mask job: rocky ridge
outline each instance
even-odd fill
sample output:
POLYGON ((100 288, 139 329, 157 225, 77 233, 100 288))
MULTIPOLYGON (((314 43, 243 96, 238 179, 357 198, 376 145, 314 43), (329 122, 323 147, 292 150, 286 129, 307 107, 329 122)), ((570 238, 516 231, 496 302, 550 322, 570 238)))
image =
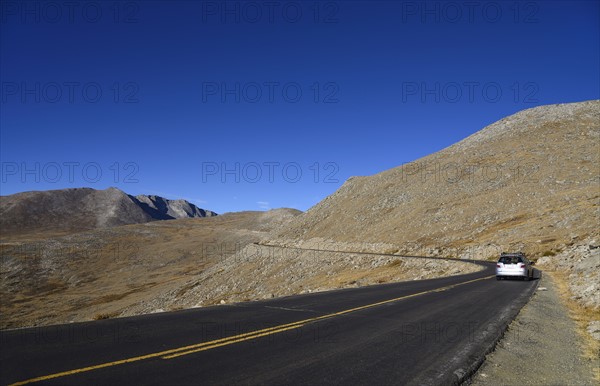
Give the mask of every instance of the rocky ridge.
POLYGON ((35 191, 19 193, 7 196, 0 196, 0 228, 2 232, 2 238, 18 235, 35 234, 40 232, 47 233, 62 234, 87 230, 130 224, 143 223, 151 221, 193 217, 205 217, 217 215, 213 211, 203 210, 184 200, 171 200, 156 196, 139 195, 134 197, 116 188, 112 187, 104 190, 97 190, 89 188, 79 188, 44 191, 35 191))

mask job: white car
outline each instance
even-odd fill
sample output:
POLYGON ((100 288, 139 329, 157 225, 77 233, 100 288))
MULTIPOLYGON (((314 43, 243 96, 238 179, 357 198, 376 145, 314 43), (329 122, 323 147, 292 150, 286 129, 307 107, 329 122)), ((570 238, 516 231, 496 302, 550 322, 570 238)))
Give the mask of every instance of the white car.
POLYGON ((496 265, 496 277, 498 281, 504 278, 519 278, 526 281, 533 278, 533 263, 528 260, 523 253, 520 252, 516 253, 502 253, 496 265))

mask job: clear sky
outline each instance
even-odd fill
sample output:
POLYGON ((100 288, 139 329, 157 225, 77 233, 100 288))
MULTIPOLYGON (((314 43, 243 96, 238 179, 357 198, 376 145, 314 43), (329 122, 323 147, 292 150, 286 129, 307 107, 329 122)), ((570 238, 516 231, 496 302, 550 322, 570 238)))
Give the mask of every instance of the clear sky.
POLYGON ((336 190, 349 176, 374 174, 445 148, 497 120, 520 110, 544 104, 600 99, 599 1, 227 1, 0 1, 1 154, 2 168, 1 194, 85 186, 101 189, 114 185, 131 194, 153 194, 185 199, 216 212, 291 207, 305 210, 336 190))

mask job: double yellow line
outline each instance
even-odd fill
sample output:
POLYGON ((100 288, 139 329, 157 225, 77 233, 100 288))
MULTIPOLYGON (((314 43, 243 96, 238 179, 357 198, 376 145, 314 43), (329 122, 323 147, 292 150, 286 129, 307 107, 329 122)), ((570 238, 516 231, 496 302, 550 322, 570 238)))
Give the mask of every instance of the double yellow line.
POLYGON ((124 359, 47 375, 13 383, 12 386, 23 385, 91 371, 114 366, 155 358, 160 358, 166 360, 241 342, 255 339, 299 328, 309 323, 319 321, 394 302, 431 293, 444 291, 462 285, 495 277, 494 275, 484 277, 430 290, 373 303, 349 309, 316 317, 241 334, 215 340, 195 344, 172 349, 124 359))

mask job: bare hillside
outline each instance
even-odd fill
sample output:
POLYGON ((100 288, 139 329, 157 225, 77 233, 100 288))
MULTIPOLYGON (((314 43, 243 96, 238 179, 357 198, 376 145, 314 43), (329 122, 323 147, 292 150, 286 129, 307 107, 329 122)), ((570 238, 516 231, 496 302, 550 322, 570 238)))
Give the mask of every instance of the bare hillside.
POLYGON ((441 151, 410 163, 372 176, 350 178, 341 188, 283 228, 271 242, 283 245, 323 246, 344 243, 352 248, 398 250, 402 253, 487 258, 495 256, 502 250, 524 250, 533 256, 553 254, 574 243, 597 239, 600 220, 600 100, 577 103, 551 105, 525 110, 494 123, 460 142, 441 151))

